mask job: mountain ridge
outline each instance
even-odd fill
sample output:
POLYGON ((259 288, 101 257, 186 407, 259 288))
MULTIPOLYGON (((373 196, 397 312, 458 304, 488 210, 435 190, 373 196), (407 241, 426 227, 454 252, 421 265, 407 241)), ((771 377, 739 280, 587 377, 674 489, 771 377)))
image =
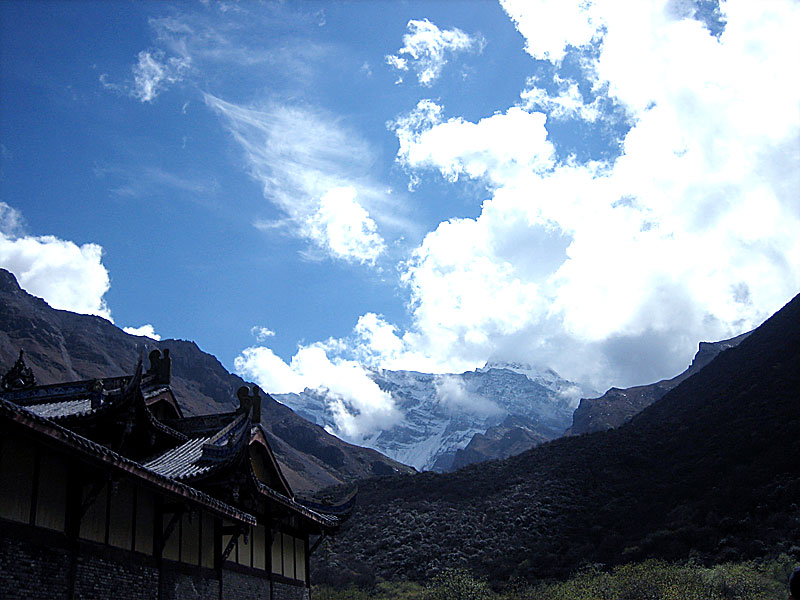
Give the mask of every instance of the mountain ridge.
MULTIPOLYGON (((12 273, 0 268, 0 369, 7 370, 16 361, 20 348, 25 352, 25 360, 40 383, 45 383, 118 376, 131 373, 143 350, 169 349, 172 360, 172 387, 183 410, 189 415, 219 412, 233 409, 237 404, 236 390, 247 383, 237 375, 229 373, 214 356, 204 352, 191 340, 155 340, 126 333, 104 318, 54 309, 42 299, 31 295, 21 288, 12 273)), ((351 482, 366 476, 411 471, 408 467, 381 455, 376 451, 359 447, 340 440, 320 427, 305 420, 266 394, 262 408, 262 421, 270 438, 270 442, 293 488, 300 492, 311 492, 327 486, 351 482)))
MULTIPOLYGON (((413 466, 418 470, 446 471, 451 469, 458 453, 466 448, 477 434, 485 437, 490 428, 500 426, 508 416, 519 416, 529 434, 516 433, 530 442, 527 447, 517 444, 519 452, 536 443, 560 437, 571 422, 575 398, 589 389, 562 378, 552 369, 535 369, 529 365, 502 363, 488 363, 483 368, 456 374, 434 374, 400 370, 368 369, 368 375, 382 390, 391 394, 396 407, 403 415, 402 423, 380 431, 363 443, 400 462, 413 466)), ((276 399, 292 408, 299 414, 331 431, 336 431, 335 413, 331 408, 327 390, 306 390, 295 394, 274 394, 276 399)), ((470 453, 474 460, 499 457, 470 453)), ((465 460, 463 453, 458 463, 465 460)), ((498 454, 507 450, 498 448, 498 454)))
POLYGON ((674 377, 649 384, 624 388, 612 387, 601 396, 596 398, 582 398, 573 415, 572 424, 564 435, 576 435, 618 427, 656 401, 678 385, 704 368, 721 352, 737 345, 753 332, 747 332, 731 338, 715 342, 700 342, 695 356, 687 369, 674 377))

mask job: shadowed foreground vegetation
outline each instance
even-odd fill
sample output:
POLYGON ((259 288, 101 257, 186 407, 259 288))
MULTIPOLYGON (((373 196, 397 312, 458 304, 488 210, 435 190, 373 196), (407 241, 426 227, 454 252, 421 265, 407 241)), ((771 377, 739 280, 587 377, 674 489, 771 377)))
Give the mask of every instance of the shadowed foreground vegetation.
POLYGON ((412 582, 380 582, 371 591, 353 587, 337 590, 327 586, 316 586, 311 596, 316 600, 785 600, 788 596, 787 585, 788 577, 796 563, 792 557, 784 554, 770 560, 727 563, 711 567, 705 567, 695 563, 672 564, 657 560, 621 565, 608 572, 596 567, 585 568, 566 581, 529 585, 520 583, 502 591, 493 591, 485 580, 476 579, 467 570, 444 570, 425 585, 412 582))

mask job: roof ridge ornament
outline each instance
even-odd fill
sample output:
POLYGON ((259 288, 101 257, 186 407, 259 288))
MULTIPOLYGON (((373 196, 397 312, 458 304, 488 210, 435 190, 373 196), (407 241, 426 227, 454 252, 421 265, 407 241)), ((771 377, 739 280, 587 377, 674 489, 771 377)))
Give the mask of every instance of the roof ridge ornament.
POLYGON ((171 376, 171 359, 169 349, 164 349, 162 356, 162 351, 156 348, 149 353, 150 367, 145 374, 154 376, 155 383, 165 384, 169 384, 171 376))
POLYGON ((237 396, 239 400, 239 408, 236 412, 249 412, 251 423, 258 424, 261 422, 261 409, 262 397, 260 394, 261 391, 258 385, 252 385, 252 396, 250 387, 245 385, 240 387, 237 392, 237 396))
POLYGON ((20 348, 19 356, 16 362, 7 373, 5 373, 0 381, 0 390, 4 391, 8 391, 33 387, 36 383, 35 377, 31 368, 26 365, 23 357, 24 351, 20 348))

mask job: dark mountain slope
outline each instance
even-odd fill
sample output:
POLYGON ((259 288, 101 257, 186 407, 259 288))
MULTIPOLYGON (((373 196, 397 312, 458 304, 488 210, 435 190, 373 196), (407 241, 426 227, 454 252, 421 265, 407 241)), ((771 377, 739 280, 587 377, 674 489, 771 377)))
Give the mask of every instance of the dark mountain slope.
POLYGON ((506 458, 513 456, 551 439, 541 434, 531 420, 519 415, 509 415, 503 422, 488 429, 485 434, 476 433, 465 448, 457 450, 450 470, 456 470, 470 464, 482 462, 496 458, 506 458))
POLYGON ((600 397, 581 400, 573 415, 573 425, 567 430, 566 435, 575 435, 597 431, 602 431, 619 426, 636 414, 662 397, 669 391, 705 367, 722 351, 736 346, 750 334, 747 332, 731 339, 714 342, 700 342, 698 351, 691 364, 685 371, 673 378, 664 380, 651 384, 622 389, 613 387, 600 397))
POLYGON ((788 550, 800 537, 800 306, 799 296, 737 346, 720 353, 718 357, 619 429, 556 440, 507 460, 474 465, 443 476, 430 473, 365 482, 360 486, 359 506, 334 548, 321 558, 318 572, 340 582, 346 577, 423 578, 441 566, 464 566, 500 582, 516 576, 532 578, 564 575, 587 562, 618 563, 654 555, 672 560, 693 555, 710 561, 756 556, 775 550, 788 550))
MULTIPOLYGON (((227 371, 215 357, 202 351, 194 342, 179 340, 156 341, 127 334, 105 319, 53 309, 45 301, 22 290, 11 273, 0 268, 0 372, 5 373, 17 359, 19 350, 24 349, 26 363, 31 367, 38 382, 44 383, 117 376, 131 373, 142 350, 169 349, 172 360, 172 387, 186 415, 230 411, 236 404, 236 390, 246 382, 227 371)), ((297 491, 313 490, 370 476, 412 470, 370 449, 365 449, 343 442, 320 427, 305 420, 267 395, 263 400, 262 421, 271 436, 270 443, 285 468, 286 477, 297 491)))

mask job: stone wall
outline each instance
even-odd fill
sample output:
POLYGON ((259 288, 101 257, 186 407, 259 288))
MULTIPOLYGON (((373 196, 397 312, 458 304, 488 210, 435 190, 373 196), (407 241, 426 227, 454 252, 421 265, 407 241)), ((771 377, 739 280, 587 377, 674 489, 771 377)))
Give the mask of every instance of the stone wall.
MULTIPOLYGON (((74 567, 74 600, 220 600, 220 586, 218 572, 211 569, 190 566, 164 560, 160 569, 156 560, 151 557, 80 540, 74 567)), ((0 520, 0 599, 5 600, 68 600, 72 556, 65 535, 8 521, 0 520)), ((276 600, 309 600, 308 587, 270 581, 267 577, 251 569, 235 565, 222 571, 222 600, 269 600, 271 596, 276 600)))
POLYGON ((278 582, 273 582, 272 595, 272 600, 310 600, 309 588, 301 586, 290 585, 278 582))

